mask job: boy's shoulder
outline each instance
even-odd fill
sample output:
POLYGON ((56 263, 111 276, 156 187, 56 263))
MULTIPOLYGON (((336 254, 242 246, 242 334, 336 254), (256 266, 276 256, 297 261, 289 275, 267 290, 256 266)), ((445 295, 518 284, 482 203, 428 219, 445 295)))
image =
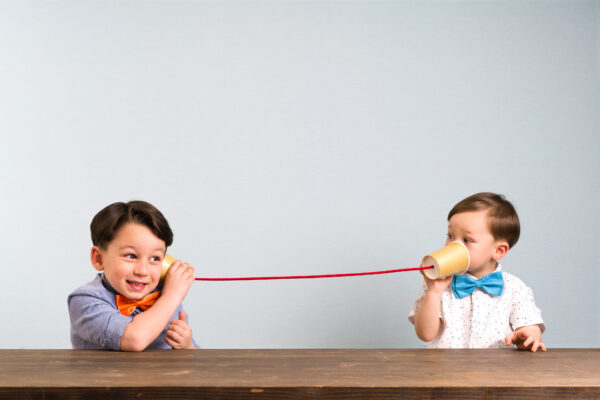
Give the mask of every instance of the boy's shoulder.
POLYGON ((524 282, 518 277, 517 276, 502 269, 502 273, 505 280, 505 282, 519 286, 526 286, 524 282))
POLYGON ((505 283, 504 282, 505 291, 509 291, 513 293, 513 294, 518 293, 522 293, 520 294, 526 293, 532 289, 522 280, 518 277, 506 271, 502 270, 502 272, 505 283))
POLYGON ((73 297, 78 296, 89 296, 102 299, 106 301, 113 302, 115 301, 115 295, 109 290, 105 287, 102 281, 102 274, 98 273, 95 278, 91 281, 79 287, 69 294, 68 301, 70 302, 73 297))

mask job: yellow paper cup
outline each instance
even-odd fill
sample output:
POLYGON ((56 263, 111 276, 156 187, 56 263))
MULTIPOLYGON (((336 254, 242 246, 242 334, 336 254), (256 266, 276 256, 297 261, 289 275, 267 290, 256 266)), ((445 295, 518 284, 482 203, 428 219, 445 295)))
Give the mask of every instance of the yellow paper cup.
POLYGON ((176 260, 176 259, 168 254, 165 254, 165 256, 163 259, 162 270, 161 274, 160 281, 164 281, 166 275, 169 268, 176 260))
POLYGON ((433 269, 424 270, 423 272, 428 278, 433 280, 438 279, 442 279, 452 275, 461 274, 465 273, 468 269, 470 264, 470 256, 466 247, 462 242, 454 241, 447 246, 424 257, 422 262, 422 266, 433 266, 433 269))

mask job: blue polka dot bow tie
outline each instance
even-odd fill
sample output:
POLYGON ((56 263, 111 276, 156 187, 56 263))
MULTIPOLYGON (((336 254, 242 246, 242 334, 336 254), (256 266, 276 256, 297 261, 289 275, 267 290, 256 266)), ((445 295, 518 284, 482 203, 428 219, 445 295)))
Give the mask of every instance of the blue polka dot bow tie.
POLYGON ((504 286, 504 282, 502 274, 499 270, 484 276, 480 280, 467 275, 457 275, 453 276, 452 285, 452 290, 456 298, 463 298, 471 294, 477 288, 479 288, 490 295, 497 296, 501 296, 504 286))

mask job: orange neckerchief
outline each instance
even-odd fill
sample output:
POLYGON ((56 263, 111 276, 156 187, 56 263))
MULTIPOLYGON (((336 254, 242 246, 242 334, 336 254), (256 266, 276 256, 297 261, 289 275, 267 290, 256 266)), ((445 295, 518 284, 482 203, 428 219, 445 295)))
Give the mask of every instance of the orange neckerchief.
POLYGON ((124 296, 117 294, 116 297, 116 301, 117 307, 121 314, 127 316, 131 315, 138 307, 145 311, 153 305, 160 295, 160 291, 158 291, 150 294, 139 300, 132 300, 124 296))

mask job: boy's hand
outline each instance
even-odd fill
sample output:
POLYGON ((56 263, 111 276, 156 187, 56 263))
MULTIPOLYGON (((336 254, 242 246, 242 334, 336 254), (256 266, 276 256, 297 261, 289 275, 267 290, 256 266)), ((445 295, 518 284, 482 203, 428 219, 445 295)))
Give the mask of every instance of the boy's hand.
POLYGON ((192 284, 193 284, 195 279, 194 274, 194 268, 187 263, 183 263, 179 260, 176 260, 170 267, 166 275, 164 285, 160 296, 170 297, 174 296, 178 303, 182 302, 192 284))
POLYGON ((520 328, 506 336, 505 341, 507 346, 514 344, 517 348, 522 350, 529 349, 533 352, 535 352, 539 349, 546 352, 546 346, 542 342, 542 334, 538 325, 531 325, 520 328))
POLYGON ((452 280, 452 276, 447 277, 443 279, 438 279, 434 280, 430 279, 426 276, 423 273, 423 276, 425 280, 427 286, 428 292, 435 293, 441 293, 445 291, 448 287, 450 284, 452 280))
POLYGON ((192 331, 190 327, 186 321, 186 311, 181 311, 179 315, 179 319, 171 321, 168 327, 165 338, 165 342, 169 345, 174 349, 195 349, 195 348, 192 342, 192 331))

